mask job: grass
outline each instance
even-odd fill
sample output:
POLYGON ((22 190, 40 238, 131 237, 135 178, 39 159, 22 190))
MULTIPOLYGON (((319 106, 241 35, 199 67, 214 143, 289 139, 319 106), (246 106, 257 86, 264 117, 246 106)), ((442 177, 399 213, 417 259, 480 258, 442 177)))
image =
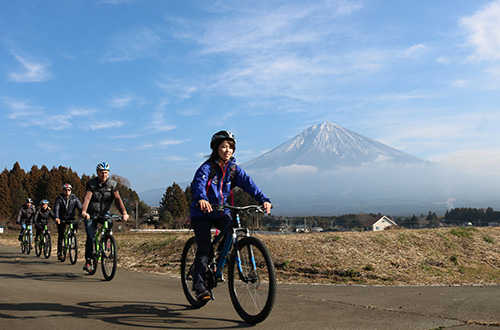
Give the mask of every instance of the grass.
MULTIPOLYGON (((268 247, 273 257, 279 282, 359 284, 376 285, 449 285, 500 284, 500 227, 489 227, 475 228, 467 227, 417 230, 393 230, 377 232, 306 233, 298 235, 257 235, 268 247)), ((183 245, 193 233, 121 233, 115 232, 118 247, 119 265, 129 269, 178 276, 183 245)), ((0 235, 0 244, 18 245, 16 233, 0 235)), ((79 245, 83 251, 85 234, 79 231, 79 245)))

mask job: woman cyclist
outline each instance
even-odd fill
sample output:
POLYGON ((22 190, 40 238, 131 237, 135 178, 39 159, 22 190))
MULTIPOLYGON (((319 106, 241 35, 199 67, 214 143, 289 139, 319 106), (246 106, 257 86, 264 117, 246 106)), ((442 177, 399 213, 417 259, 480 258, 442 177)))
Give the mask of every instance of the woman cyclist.
POLYGON ((210 144, 212 152, 208 159, 197 169, 191 187, 193 202, 190 209, 191 224, 195 234, 198 246, 194 263, 193 280, 193 287, 198 301, 205 301, 210 299, 210 294, 205 286, 204 279, 209 256, 211 237, 211 227, 214 226, 223 232, 231 223, 231 216, 229 210, 221 212, 212 210, 211 204, 227 204, 227 199, 234 186, 240 187, 265 208, 268 214, 272 206, 270 200, 257 186, 248 174, 237 165, 233 156, 235 149, 236 141, 234 135, 227 131, 219 131, 213 135, 210 144))
POLYGON ((34 223, 36 231, 35 240, 35 242, 44 229, 45 225, 48 224, 49 217, 55 220, 55 217, 53 212, 50 208, 49 206, 49 202, 45 199, 43 199, 40 203, 40 207, 37 211, 34 218, 34 223))

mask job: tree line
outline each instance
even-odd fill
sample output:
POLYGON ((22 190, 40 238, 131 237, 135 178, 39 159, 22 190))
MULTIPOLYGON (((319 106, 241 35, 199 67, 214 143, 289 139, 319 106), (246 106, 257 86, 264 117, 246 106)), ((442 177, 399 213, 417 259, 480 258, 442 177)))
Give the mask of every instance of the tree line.
MULTIPOLYGON (((13 223, 18 210, 28 197, 33 199, 35 207, 39 205, 40 201, 44 199, 48 200, 51 207, 54 203, 56 198, 61 192, 61 188, 64 183, 70 183, 73 188, 72 192, 83 202, 83 198, 85 193, 85 186, 87 181, 95 177, 95 174, 91 176, 84 174, 80 176, 69 167, 60 166, 49 169, 44 165, 39 168, 34 164, 27 173, 17 161, 11 170, 5 168, 0 174, 0 219, 7 223, 13 223)), ((141 216, 149 213, 149 206, 141 200, 136 192, 131 189, 129 181, 121 176, 115 175, 109 176, 117 182, 119 191, 126 208, 131 215, 133 220, 137 209, 137 214, 141 216)))

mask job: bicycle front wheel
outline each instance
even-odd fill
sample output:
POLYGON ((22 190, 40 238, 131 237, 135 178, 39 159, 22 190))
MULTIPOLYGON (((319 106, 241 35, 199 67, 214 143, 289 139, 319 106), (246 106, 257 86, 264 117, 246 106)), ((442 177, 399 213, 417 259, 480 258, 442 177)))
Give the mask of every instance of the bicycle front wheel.
POLYGON ((42 246, 41 242, 40 242, 43 236, 41 235, 35 237, 35 247, 34 245, 35 250, 35 254, 38 258, 41 255, 42 251, 42 246))
POLYGON ((192 236, 186 243, 183 249, 180 268, 181 268, 181 282, 184 294, 190 305, 196 308, 202 307, 208 302, 207 300, 199 302, 197 301, 195 293, 192 289, 193 285, 193 276, 194 264, 197 248, 198 248, 196 238, 192 236))
POLYGON ((238 314, 244 321, 254 324, 261 322, 268 316, 272 309, 274 304, 276 293, 276 280, 275 271, 272 259, 266 246, 258 239, 254 237, 245 237, 237 242, 230 259, 229 264, 228 284, 231 300, 238 314))
POLYGON ((46 232, 43 237, 44 242, 43 247, 44 256, 47 260, 50 257, 51 253, 51 238, 50 233, 46 232))
POLYGON ((31 232, 28 232, 26 240, 26 254, 30 254, 32 246, 32 241, 31 232))
POLYGON ((68 250, 70 263, 73 265, 77 262, 78 249, 77 248, 77 239, 75 234, 73 233, 75 232, 71 232, 68 238, 68 245, 69 243, 68 250))
POLYGON ((112 235, 106 234, 102 240, 101 260, 102 270, 104 278, 108 281, 112 280, 115 274, 117 265, 117 259, 115 239, 112 235))
POLYGON ((20 244, 21 248, 21 252, 24 253, 25 253, 26 249, 26 244, 27 244, 26 240, 26 236, 23 232, 23 234, 21 238, 21 242, 20 244))

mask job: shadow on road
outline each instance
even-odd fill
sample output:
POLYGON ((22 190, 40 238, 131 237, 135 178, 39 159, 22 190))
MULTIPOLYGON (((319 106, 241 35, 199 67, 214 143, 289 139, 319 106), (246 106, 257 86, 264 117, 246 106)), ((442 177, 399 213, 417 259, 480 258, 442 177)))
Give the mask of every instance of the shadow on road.
POLYGON ((252 327, 252 325, 237 320, 229 319, 198 317, 190 315, 189 311, 194 311, 190 306, 173 304, 150 302, 126 301, 93 301, 89 302, 82 302, 75 305, 66 305, 55 303, 31 303, 9 304, 0 304, 0 320, 11 320, 15 319, 24 320, 46 318, 69 317, 81 320, 81 319, 96 320, 116 325, 160 329, 200 329, 200 327, 207 329, 211 328, 202 325, 207 321, 215 320, 219 322, 226 322, 227 326, 217 326, 218 329, 226 329, 252 327))

